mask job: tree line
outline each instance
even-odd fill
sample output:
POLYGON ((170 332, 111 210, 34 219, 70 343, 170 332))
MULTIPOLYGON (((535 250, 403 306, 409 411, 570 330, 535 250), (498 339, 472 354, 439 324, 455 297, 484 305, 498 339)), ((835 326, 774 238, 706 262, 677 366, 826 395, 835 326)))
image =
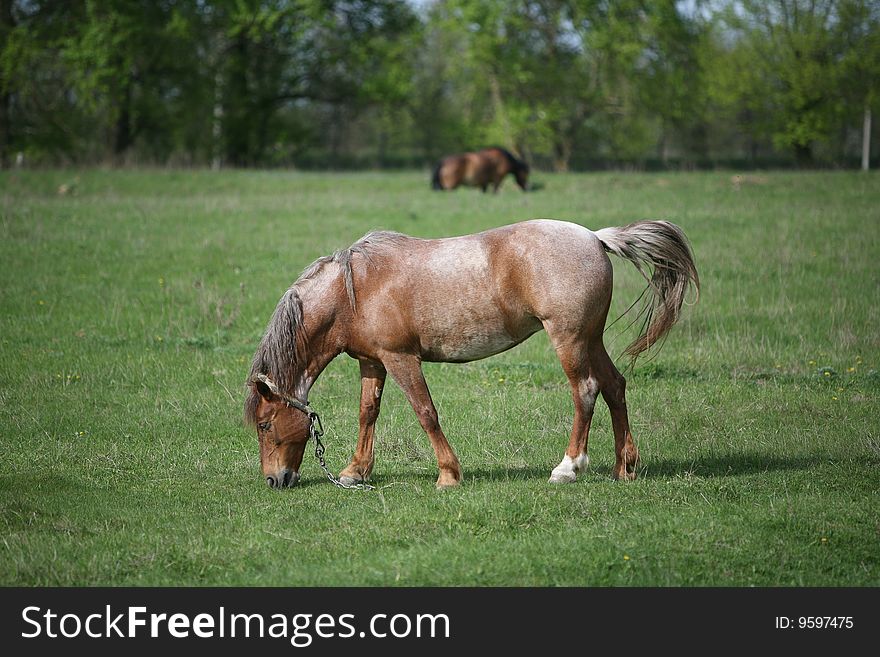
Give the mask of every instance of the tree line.
POLYGON ((503 145, 539 167, 560 170, 602 167, 705 166, 857 166, 873 157, 871 119, 880 104, 880 1, 861 0, 423 0, 0 0, 0 160, 3 166, 107 163, 189 166, 404 167, 428 165, 444 154, 489 145, 503 145))

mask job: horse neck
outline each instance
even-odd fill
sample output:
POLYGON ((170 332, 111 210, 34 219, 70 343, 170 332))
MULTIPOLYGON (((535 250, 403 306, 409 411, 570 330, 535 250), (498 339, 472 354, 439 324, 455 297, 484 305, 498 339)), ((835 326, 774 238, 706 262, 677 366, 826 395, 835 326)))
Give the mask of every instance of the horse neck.
POLYGON ((301 327, 304 347, 301 353, 294 381, 294 393, 298 398, 306 400, 312 387, 320 375, 333 359, 345 349, 347 342, 346 319, 348 315, 349 305, 340 276, 331 276, 328 272, 297 285, 302 304, 303 323, 301 327))

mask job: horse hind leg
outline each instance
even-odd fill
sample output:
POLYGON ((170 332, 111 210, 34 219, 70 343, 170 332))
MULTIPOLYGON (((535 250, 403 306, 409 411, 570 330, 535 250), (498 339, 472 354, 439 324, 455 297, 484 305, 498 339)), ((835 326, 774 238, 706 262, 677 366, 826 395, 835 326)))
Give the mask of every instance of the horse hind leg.
POLYGON ((588 375, 574 380, 570 379, 575 407, 575 415, 569 445, 565 452, 562 460, 553 470, 549 479, 550 483, 569 483, 575 481, 578 473, 582 472, 589 465, 588 442, 590 428, 598 387, 596 379, 588 375))
POLYGON ((615 441, 615 462, 613 473, 614 479, 631 480, 636 479, 636 470, 639 464, 639 453, 633 439, 629 424, 625 393, 626 381, 614 365, 600 340, 591 355, 599 382, 601 393, 610 410, 615 441))
POLYGON ((589 432, 596 399, 599 391, 599 384, 587 355, 586 345, 579 340, 565 345, 558 344, 551 332, 551 339, 556 347, 557 354, 571 385, 575 414, 569 443, 562 460, 553 470, 549 479, 550 483, 569 483, 575 481, 578 473, 586 469, 589 463, 588 448, 589 432))

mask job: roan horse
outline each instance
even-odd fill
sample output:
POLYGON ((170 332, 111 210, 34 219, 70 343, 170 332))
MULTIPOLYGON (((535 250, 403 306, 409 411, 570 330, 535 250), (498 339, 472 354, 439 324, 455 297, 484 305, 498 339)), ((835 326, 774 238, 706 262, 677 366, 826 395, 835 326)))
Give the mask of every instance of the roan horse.
POLYGON ((625 350, 633 358, 659 341, 677 320, 686 292, 692 284, 699 292, 699 280, 687 239, 679 226, 663 221, 645 221, 593 231, 576 224, 551 220, 533 220, 465 236, 442 239, 419 239, 392 232, 371 232, 350 247, 316 260, 282 296, 254 357, 244 417, 258 428, 262 472, 271 487, 295 485, 315 416, 308 405, 309 390, 330 361, 343 352, 359 361, 362 382, 358 438, 355 455, 339 476, 342 483, 353 486, 368 479, 373 469, 374 431, 387 372, 399 384, 433 446, 439 465, 438 488, 453 486, 461 481, 461 467, 442 430, 421 367, 421 362, 468 362, 504 352, 543 328, 547 331, 572 388, 575 414, 568 448, 549 481, 571 483, 588 464, 588 433, 597 395, 600 391, 611 411, 616 459, 612 476, 618 479, 634 479, 639 456, 628 425, 624 380, 604 348, 603 331, 612 295, 612 267, 606 251, 631 261, 648 281, 643 332, 625 350))
POLYGON ((485 193, 489 185, 493 184, 493 192, 497 193, 499 186, 507 174, 512 173, 517 183, 522 190, 526 192, 529 172, 528 164, 518 159, 505 149, 497 147, 449 156, 440 161, 435 168, 432 179, 432 188, 436 190, 452 190, 461 185, 480 187, 485 193))

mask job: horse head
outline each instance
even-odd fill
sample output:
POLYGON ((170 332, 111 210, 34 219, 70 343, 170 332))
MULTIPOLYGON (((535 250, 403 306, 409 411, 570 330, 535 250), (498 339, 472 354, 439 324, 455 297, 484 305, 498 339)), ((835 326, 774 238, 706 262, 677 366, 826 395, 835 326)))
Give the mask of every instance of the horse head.
POLYGON ((251 392, 252 418, 257 429, 262 472, 271 488, 281 488, 295 485, 300 479, 299 471, 303 458, 305 447, 310 435, 311 415, 304 409, 308 407, 301 402, 295 405, 283 395, 266 375, 250 381, 251 392))

